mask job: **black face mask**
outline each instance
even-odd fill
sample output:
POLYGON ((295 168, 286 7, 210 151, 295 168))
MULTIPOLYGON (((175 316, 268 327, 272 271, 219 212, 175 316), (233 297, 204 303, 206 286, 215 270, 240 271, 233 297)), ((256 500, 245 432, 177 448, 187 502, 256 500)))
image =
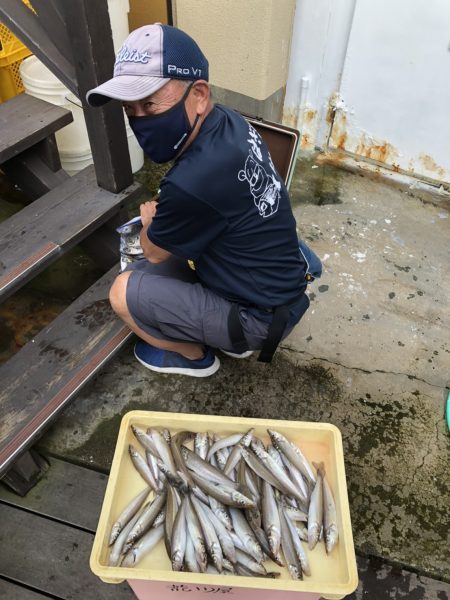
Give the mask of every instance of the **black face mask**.
POLYGON ((157 163, 164 163, 173 159, 182 149, 196 125, 200 116, 198 113, 193 124, 191 127, 185 108, 185 101, 190 91, 193 83, 187 89, 181 100, 171 108, 164 112, 159 114, 140 117, 128 117, 130 126, 136 137, 139 144, 150 159, 157 163))

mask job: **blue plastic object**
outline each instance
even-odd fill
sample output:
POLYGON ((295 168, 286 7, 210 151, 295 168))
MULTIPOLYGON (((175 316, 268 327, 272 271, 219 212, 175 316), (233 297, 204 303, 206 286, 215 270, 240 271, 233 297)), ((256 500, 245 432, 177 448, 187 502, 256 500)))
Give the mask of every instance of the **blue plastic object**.
POLYGON ((450 433, 450 392, 449 392, 447 397, 446 406, 446 414, 447 426, 450 433))
POLYGON ((321 277, 322 273, 322 263, 320 259, 308 245, 303 241, 299 239, 299 249, 305 261, 307 266, 306 279, 309 284, 316 279, 321 277))

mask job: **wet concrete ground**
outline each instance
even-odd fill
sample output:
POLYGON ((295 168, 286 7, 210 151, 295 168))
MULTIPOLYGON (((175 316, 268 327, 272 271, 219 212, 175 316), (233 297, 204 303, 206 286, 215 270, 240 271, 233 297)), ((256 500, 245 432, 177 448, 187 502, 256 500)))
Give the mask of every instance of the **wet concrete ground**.
MULTIPOLYGON (((350 173, 309 157, 299 159, 290 192, 300 234, 324 260, 324 276, 310 287, 311 307, 298 328, 288 338, 270 366, 258 363, 254 357, 241 362, 221 356, 222 368, 214 377, 202 380, 153 374, 134 361, 131 345, 124 348, 72 404, 40 443, 47 452, 107 470, 110 464, 121 416, 129 410, 140 409, 327 422, 338 425, 343 435, 354 540, 358 551, 439 579, 450 581, 450 567, 448 558, 450 489, 449 464, 450 436, 444 420, 444 401, 449 387, 449 319, 448 298, 450 290, 449 259, 449 203, 447 197, 418 194, 415 189, 393 185, 361 173, 350 173)), ((448 589, 435 596, 425 593, 416 598, 448 598, 448 589)))

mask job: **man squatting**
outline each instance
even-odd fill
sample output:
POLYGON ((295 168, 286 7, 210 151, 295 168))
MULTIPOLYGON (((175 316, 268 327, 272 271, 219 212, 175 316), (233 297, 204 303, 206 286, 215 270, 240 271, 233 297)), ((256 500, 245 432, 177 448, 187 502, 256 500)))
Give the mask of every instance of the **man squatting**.
POLYGON ((158 201, 147 201, 140 206, 142 226, 140 241, 146 259, 134 263, 117 277, 110 291, 112 308, 140 339, 135 346, 135 357, 150 370, 166 373, 180 373, 199 377, 214 374, 220 366, 217 350, 238 358, 245 358, 255 350, 262 350, 259 359, 269 362, 279 342, 291 332, 309 306, 306 288, 306 260, 301 252, 287 190, 274 166, 266 145, 253 127, 238 113, 212 101, 208 80, 208 61, 192 37, 174 27, 154 23, 133 31, 125 41, 116 58, 113 78, 87 93, 87 101, 94 106, 100 106, 112 99, 121 101, 133 132, 147 156, 157 163, 175 161, 161 182, 158 201))

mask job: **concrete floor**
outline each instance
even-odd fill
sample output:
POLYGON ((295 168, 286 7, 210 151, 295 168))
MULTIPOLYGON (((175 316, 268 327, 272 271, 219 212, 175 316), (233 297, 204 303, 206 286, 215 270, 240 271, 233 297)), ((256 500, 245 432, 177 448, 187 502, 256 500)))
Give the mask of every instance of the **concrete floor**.
POLYGON ((426 194, 362 172, 351 173, 311 156, 299 159, 290 191, 300 234, 324 260, 324 277, 310 286, 311 307, 298 328, 288 338, 270 366, 258 363, 254 357, 241 362, 221 356, 222 367, 214 377, 200 380, 177 376, 156 375, 146 370, 133 359, 131 345, 122 350, 72 404, 42 440, 41 447, 52 454, 109 469, 121 416, 130 410, 139 409, 329 422, 339 427, 343 436, 351 513, 356 549, 363 555, 382 558, 422 574, 450 582, 449 533, 450 479, 449 475, 450 437, 444 418, 445 399, 448 391, 450 348, 448 298, 450 294, 449 253, 449 201, 447 196, 426 194))

